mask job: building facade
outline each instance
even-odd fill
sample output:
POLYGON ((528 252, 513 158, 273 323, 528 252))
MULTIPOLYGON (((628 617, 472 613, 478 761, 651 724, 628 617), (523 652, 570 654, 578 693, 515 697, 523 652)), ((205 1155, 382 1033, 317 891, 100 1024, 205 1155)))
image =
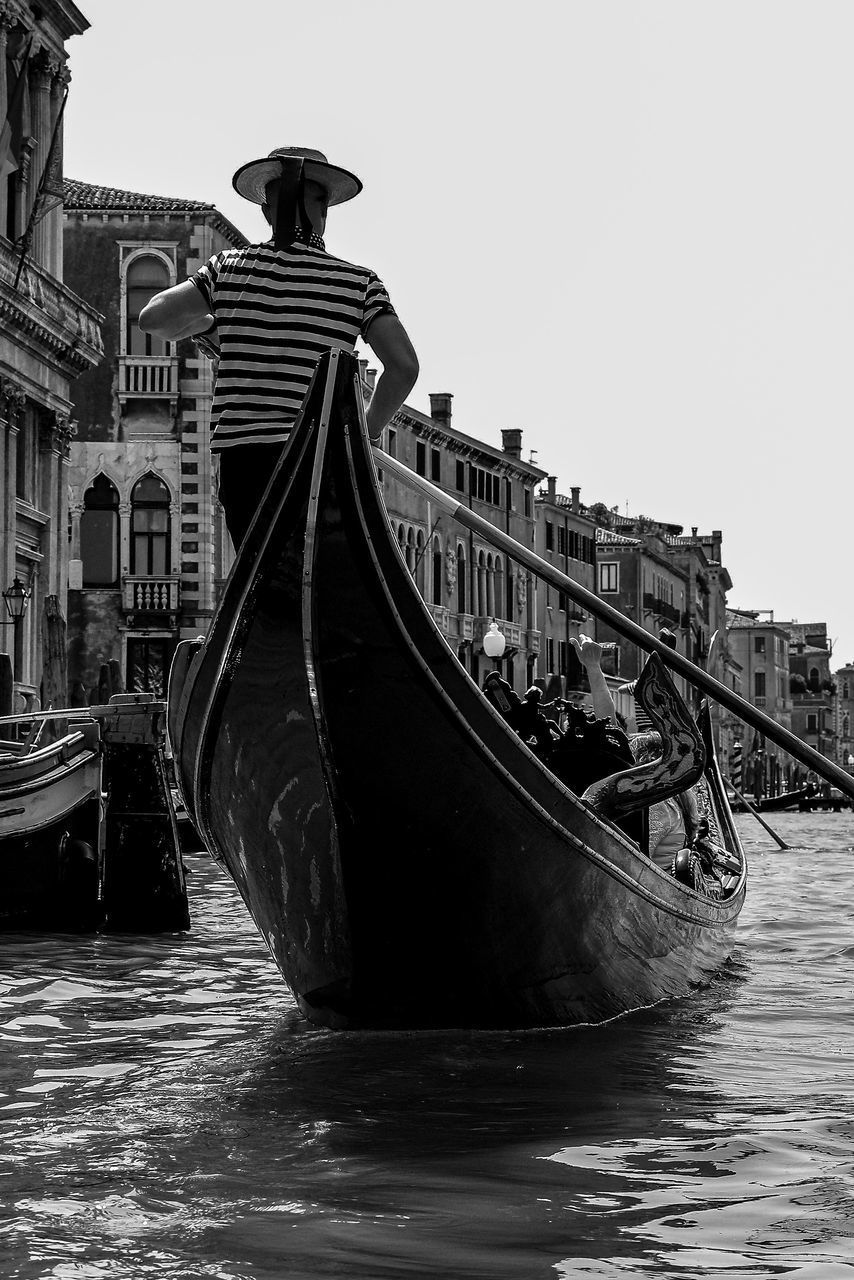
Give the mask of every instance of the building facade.
POLYGON ((837 706, 837 689, 831 670, 832 648, 825 622, 800 623, 794 620, 778 623, 788 636, 789 648, 790 685, 792 694, 792 731, 803 741, 830 760, 837 760, 836 716, 837 706))
POLYGON ((71 450, 70 503, 69 677, 79 698, 96 698, 102 667, 117 662, 126 689, 163 694, 173 651, 180 640, 206 632, 232 555, 216 495, 216 476, 210 448, 210 414, 213 386, 212 366, 191 341, 167 342, 139 331, 139 311, 156 292, 183 280, 218 250, 247 243, 241 233, 211 205, 96 186, 71 180, 65 183, 65 255, 67 278, 104 313, 104 360, 98 367, 79 379, 73 393, 78 432, 71 450))
POLYGON ((23 619, 13 625, 3 608, 0 620, 0 651, 11 655, 16 710, 32 707, 41 693, 43 661, 43 622, 46 596, 56 597, 63 613, 67 612, 69 451, 74 432, 73 389, 79 376, 96 366, 102 355, 101 314, 63 279, 61 167, 64 105, 69 81, 65 43, 90 25, 69 0, 43 0, 38 5, 9 0, 0 4, 0 112, 4 121, 4 153, 0 155, 0 410, 0 586, 3 592, 18 582, 29 595, 23 619))
MULTIPOLYGON (((790 688, 790 650, 789 635, 785 624, 775 622, 772 611, 729 610, 727 616, 728 646, 733 661, 740 669, 741 696, 785 728, 797 734, 790 688)), ((763 735, 736 721, 733 725, 733 749, 738 743, 742 765, 742 789, 757 797, 778 795, 797 785, 799 767, 775 744, 767 741, 763 735)))
MULTIPOLYGON (((596 593, 596 524, 580 501, 580 487, 571 487, 569 496, 557 492, 557 478, 548 475, 545 489, 540 489, 535 497, 537 554, 591 593, 596 593)), ((537 586, 537 623, 541 638, 538 676, 543 682, 547 698, 564 697, 569 693, 587 690, 586 676, 570 641, 583 633, 596 638, 597 622, 589 612, 571 600, 565 593, 540 581, 537 586)), ((603 656, 603 668, 611 675, 617 674, 611 652, 603 656)))
POLYGON ((854 663, 849 663, 834 671, 833 680, 836 687, 835 712, 835 727, 837 750, 837 763, 854 774, 854 737, 852 737, 852 726, 854 726, 854 663))
MULTIPOLYGON (((496 666, 515 687, 530 685, 537 674, 540 649, 535 584, 532 574, 447 515, 433 509, 428 499, 412 487, 381 471, 383 493, 390 520, 406 563, 440 630, 471 676, 479 683, 496 666), (499 663, 485 655, 482 639, 494 620, 505 637, 506 649, 499 663)), ((382 447, 410 469, 433 482, 506 534, 530 548, 535 543, 535 489, 546 473, 522 459, 522 431, 504 430, 500 449, 462 434, 452 423, 452 395, 443 393, 430 395, 430 417, 404 405, 383 433, 382 447)))

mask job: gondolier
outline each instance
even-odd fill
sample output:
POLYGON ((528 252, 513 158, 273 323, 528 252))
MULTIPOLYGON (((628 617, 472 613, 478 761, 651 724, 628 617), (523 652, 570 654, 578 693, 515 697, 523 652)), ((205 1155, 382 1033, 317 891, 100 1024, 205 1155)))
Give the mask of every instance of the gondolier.
POLYGON ((358 338, 365 340, 384 367, 366 416, 369 435, 374 441, 410 392, 418 374, 418 359, 380 278, 369 268, 354 265, 327 254, 323 238, 328 207, 354 198, 363 186, 351 172, 331 164, 320 151, 284 146, 237 169, 232 186, 243 197, 259 205, 274 232, 271 241, 216 254, 189 279, 154 296, 140 314, 140 328, 166 340, 195 337, 218 364, 212 411, 214 452, 220 455, 220 497, 235 547, 243 540, 295 419, 320 356, 331 347, 352 351, 358 338))

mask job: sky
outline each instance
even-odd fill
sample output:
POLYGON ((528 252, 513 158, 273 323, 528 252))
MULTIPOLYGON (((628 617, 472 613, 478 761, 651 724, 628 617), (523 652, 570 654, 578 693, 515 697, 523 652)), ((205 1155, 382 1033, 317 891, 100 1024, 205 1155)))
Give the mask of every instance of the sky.
POLYGON ((250 239, 267 238, 260 211, 231 190, 233 171, 277 146, 311 146, 362 178, 359 198, 330 212, 325 241, 330 252, 378 271, 417 350, 422 371, 407 403, 428 413, 430 392, 452 392, 456 428, 499 447, 502 428, 523 428, 523 455, 556 476, 559 493, 579 484, 583 501, 723 534, 723 559, 732 579, 731 606, 774 611, 775 618, 827 622, 836 666, 854 660, 854 591, 850 585, 854 318, 854 6, 847 0, 480 0, 239 0, 76 0, 92 27, 68 43, 72 85, 65 120, 65 175, 100 185, 211 202, 250 239))

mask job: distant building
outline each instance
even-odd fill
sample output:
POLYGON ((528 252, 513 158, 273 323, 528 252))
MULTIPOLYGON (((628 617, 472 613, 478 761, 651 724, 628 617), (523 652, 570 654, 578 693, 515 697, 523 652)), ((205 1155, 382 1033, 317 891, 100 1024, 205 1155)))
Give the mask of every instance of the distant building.
MULTIPOLYGON (((681 534, 681 526, 664 524, 641 517, 630 519, 597 504, 589 509, 598 524, 596 539, 598 593, 602 599, 656 638, 662 629, 670 630, 676 638, 676 650, 687 657, 691 646, 690 616, 688 610, 690 583, 689 572, 673 557, 670 539, 681 534)), ((640 676, 647 655, 637 645, 625 639, 605 621, 599 625, 598 639, 618 645, 620 674, 628 682, 640 676)), ((684 680, 676 676, 675 682, 682 693, 691 698, 684 680)))
POLYGON ((854 774, 854 737, 851 730, 854 725, 854 663, 848 663, 835 671, 832 678, 836 687, 835 710, 835 727, 837 750, 837 763, 854 774))
MULTIPOLYGON (((786 624, 774 622, 773 612, 756 610, 729 610, 727 615, 728 645, 732 660, 740 667, 741 693, 744 698, 783 727, 797 733, 793 718, 793 703, 790 691, 790 642, 786 624)), ((788 755, 761 734, 738 722, 733 727, 733 741, 742 744, 743 789, 757 796, 774 795, 792 788, 797 779, 797 768, 788 755)))
MULTIPOLYGON (((537 554, 591 593, 596 593, 596 523, 580 502, 580 487, 571 487, 570 496, 557 493, 555 476, 548 476, 546 489, 540 489, 535 496, 537 554)), ((544 684, 548 697, 565 696, 569 692, 586 689, 586 677, 570 640, 583 633, 597 637, 596 619, 563 592, 540 581, 537 586, 537 624, 541 639, 537 673, 544 684)), ((603 667, 613 675, 618 674, 612 654, 603 655, 603 667)))
POLYGON ((139 311, 156 292, 183 280, 218 250, 247 243, 241 233, 209 203, 130 192, 67 179, 65 186, 65 255, 68 280, 104 312, 104 363, 79 379, 72 394, 79 430, 71 451, 70 492, 71 581, 69 595, 69 679, 80 684, 89 698, 96 697, 101 669, 112 660, 118 662, 126 688, 163 695, 172 654, 179 640, 206 632, 233 554, 216 495, 216 467, 210 451, 212 367, 189 340, 169 343, 139 331, 139 311))
MULTIPOLYGON (((440 630, 471 676, 480 684, 488 671, 499 667, 512 685, 523 688, 536 677, 540 645, 534 580, 529 571, 451 518, 433 509, 427 497, 387 473, 381 474, 388 514, 406 563, 440 630), (482 638, 493 620, 505 636, 506 651, 499 664, 484 655, 482 638)), ((503 430, 501 449, 462 434, 452 423, 452 394, 431 394, 430 417, 404 404, 384 431, 381 446, 410 469, 432 481, 524 546, 534 545, 535 525, 534 491, 546 473, 522 459, 521 430, 503 430)))
POLYGON ((803 741, 830 760, 837 760, 836 723, 836 687, 831 671, 832 645, 828 636, 826 622, 800 623, 793 620, 777 624, 787 633, 789 641, 789 660, 793 706, 792 715, 792 731, 803 741))
POLYGON ((74 433, 72 390, 75 380, 102 358, 101 315, 63 280, 61 167, 64 101, 70 77, 66 65, 66 41, 88 30, 88 21, 70 0, 38 4, 20 1, 0 6, 0 117, 4 122, 0 180, 0 590, 7 591, 17 580, 31 595, 22 621, 15 627, 0 603, 0 650, 11 655, 17 707, 31 706, 39 695, 42 679, 42 620, 46 595, 57 596, 62 612, 66 610, 69 446, 74 433))

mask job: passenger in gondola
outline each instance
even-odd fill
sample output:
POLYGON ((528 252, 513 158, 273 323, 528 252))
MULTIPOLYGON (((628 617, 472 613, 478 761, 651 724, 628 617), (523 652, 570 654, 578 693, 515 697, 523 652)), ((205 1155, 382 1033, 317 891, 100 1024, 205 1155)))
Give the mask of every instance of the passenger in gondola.
POLYGON ((217 364, 212 414, 212 450, 220 459, 219 495, 235 548, 242 542, 287 440, 320 357, 332 347, 352 352, 358 337, 365 340, 384 367, 367 410, 367 431, 374 442, 417 381, 418 359, 381 280, 371 269, 341 261, 327 252, 323 238, 329 206, 348 201, 359 193, 363 184, 352 173, 330 164, 320 151, 285 146, 240 167, 232 179, 238 194, 259 205, 274 234, 266 243, 222 250, 196 271, 191 278, 154 296, 140 313, 140 329, 167 340, 191 337, 217 364))
POLYGON ((536 684, 530 687, 521 700, 512 687, 496 670, 488 674, 484 682, 484 691, 492 702, 524 741, 534 743, 546 757, 561 735, 556 725, 548 720, 540 709, 542 691, 536 684))

